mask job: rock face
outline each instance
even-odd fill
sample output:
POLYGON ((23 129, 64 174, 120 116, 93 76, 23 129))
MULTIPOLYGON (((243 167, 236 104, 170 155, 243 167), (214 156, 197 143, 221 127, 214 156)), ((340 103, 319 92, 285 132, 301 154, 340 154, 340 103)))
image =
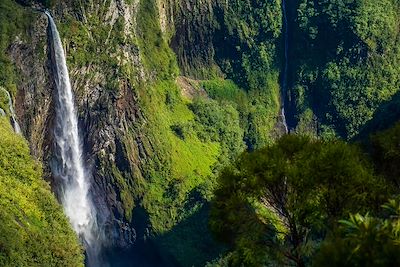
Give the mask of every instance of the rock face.
MULTIPOLYGON (((93 175, 93 195, 98 211, 100 224, 105 230, 106 240, 113 240, 109 245, 127 247, 135 241, 135 231, 130 225, 121 200, 121 183, 116 182, 114 178, 123 172, 133 176, 140 176, 140 161, 145 152, 139 155, 139 150, 144 150, 140 146, 142 137, 138 128, 144 121, 133 86, 144 78, 137 47, 127 42, 119 47, 120 51, 109 56, 117 61, 117 69, 128 63, 138 73, 136 81, 118 77, 114 79, 113 88, 109 88, 108 80, 114 70, 97 63, 82 66, 73 62, 68 66, 77 104, 81 133, 87 157, 86 162, 91 167, 93 175), (134 146, 127 155, 125 143, 128 142, 134 146)), ((53 140, 52 126, 54 118, 54 107, 53 98, 55 87, 52 79, 51 66, 47 41, 47 20, 45 14, 37 13, 29 31, 30 42, 26 43, 18 39, 9 47, 9 55, 21 74, 16 102, 17 114, 21 121, 24 134, 30 143, 33 155, 44 163, 46 177, 51 182, 53 189, 57 188, 56 182, 52 179, 49 166, 52 160, 53 140)), ((82 27, 90 27, 101 26, 90 24, 90 19, 101 14, 105 14, 102 21, 95 23, 107 25, 110 29, 109 39, 113 38, 111 32, 116 23, 121 23, 125 38, 133 38, 135 34, 135 24, 138 1, 128 4, 123 1, 114 1, 109 1, 105 11, 101 1, 83 6, 77 6, 73 0, 57 4, 54 8, 55 19, 76 18, 82 27)), ((66 54, 74 53, 71 40, 66 39, 66 54)), ((92 57, 98 56, 92 53, 92 57)), ((126 181, 135 177, 129 177, 126 181)))
POLYGON ((49 70, 49 62, 47 59, 47 46, 45 45, 47 40, 47 20, 45 16, 38 15, 29 32, 29 36, 33 42, 28 44, 17 38, 15 42, 9 47, 9 53, 12 60, 20 72, 20 79, 16 99, 16 112, 21 123, 24 134, 31 144, 31 151, 34 156, 42 161, 48 160, 43 152, 51 150, 52 138, 50 132, 53 111, 52 96, 52 82, 49 70))
MULTIPOLYGON (((174 50, 177 56, 178 62, 183 74, 197 78, 203 78, 208 74, 200 71, 211 67, 215 64, 214 59, 215 50, 214 49, 213 38, 217 25, 217 18, 215 14, 219 9, 218 1, 206 0, 182 0, 168 4, 173 8, 167 11, 172 12, 168 16, 170 25, 172 24, 175 29, 175 33, 171 41, 171 46, 174 50)), ((165 22, 160 23, 165 25, 165 22)))
MULTIPOLYGON (((59 29, 64 43, 68 61, 68 66, 78 111, 79 122, 84 148, 87 156, 86 161, 91 168, 93 176, 93 197, 99 213, 99 222, 105 231, 106 240, 113 240, 107 245, 126 247, 134 242, 136 234, 130 223, 135 200, 133 194, 125 192, 138 180, 142 179, 142 168, 152 147, 151 143, 141 130, 146 123, 146 119, 141 111, 136 88, 153 76, 145 73, 137 43, 138 36, 137 17, 140 1, 117 0, 82 2, 71 0, 56 3, 52 9, 53 17, 63 25, 59 29), (78 42, 86 42, 85 51, 80 51, 78 42)), ((46 177, 55 192, 58 185, 51 175, 50 166, 52 161, 54 106, 53 99, 55 89, 47 40, 47 17, 39 11, 42 7, 35 1, 19 1, 37 15, 28 30, 29 42, 16 38, 7 52, 21 75, 16 99, 17 115, 21 122, 23 132, 30 144, 33 155, 43 163, 46 177)), ((161 32, 169 39, 172 35, 172 47, 176 51, 183 73, 190 74, 191 70, 212 64, 212 50, 210 34, 202 35, 202 32, 209 32, 211 28, 212 14, 212 1, 181 1, 157 0, 161 32), (187 12, 193 12, 194 16, 186 16, 187 12), (191 41, 199 44, 192 47, 191 41)))
MULTIPOLYGON (((152 206, 154 218, 158 218, 158 208, 161 204, 167 222, 162 225, 170 227, 183 218, 177 215, 179 209, 185 209, 187 197, 200 180, 212 172, 211 167, 218 156, 215 152, 207 154, 209 166, 186 164, 179 154, 192 155, 191 145, 201 143, 196 137, 188 143, 167 134, 158 135, 157 123, 151 113, 153 103, 165 105, 173 111, 175 103, 181 101, 180 112, 186 108, 182 122, 193 115, 182 99, 175 100, 174 91, 180 86, 185 97, 190 100, 196 96, 208 97, 204 90, 195 91, 193 85, 199 86, 198 80, 224 76, 221 62, 233 73, 239 65, 238 77, 228 74, 234 81, 242 79, 251 85, 249 81, 259 81, 267 78, 257 74, 250 80, 250 73, 261 66, 252 66, 251 62, 259 62, 258 53, 247 51, 247 73, 242 75, 242 46, 249 50, 248 40, 232 28, 241 23, 236 21, 229 27, 221 25, 231 14, 226 12, 229 1, 215 0, 103 0, 86 1, 68 0, 55 2, 50 11, 57 24, 64 46, 78 113, 79 122, 86 158, 86 165, 92 169, 93 198, 98 211, 100 225, 110 246, 128 247, 135 241, 136 233, 132 221, 134 208, 144 199, 145 182, 151 181, 154 169, 163 173, 157 177, 159 186, 153 188, 151 197, 159 198, 147 206, 152 206), (220 53, 225 47, 225 35, 233 42, 227 54, 220 53), (183 172, 171 171, 174 160, 186 168, 183 172), (180 150, 166 143, 170 139, 179 145, 180 150), (163 83, 152 91, 147 89, 157 83, 163 83), (193 180, 187 185, 183 185, 186 177, 193 180), (175 154, 174 159, 162 156, 166 154, 175 154), (179 78, 176 65, 179 65, 180 74, 179 78), (169 90, 166 94, 158 91, 169 90), (158 95, 151 100, 152 94, 158 95)), ((46 178, 51 184, 54 191, 58 187, 50 172, 50 165, 53 159, 54 84, 47 40, 47 20, 45 15, 39 11, 42 7, 38 1, 20 0, 35 15, 27 32, 28 38, 17 37, 9 47, 7 52, 19 73, 20 79, 17 85, 16 110, 24 135, 29 141, 33 155, 43 163, 46 178)), ((244 122, 249 140, 265 140, 271 127, 265 118, 275 118, 278 73, 276 67, 263 68, 274 73, 268 78, 271 84, 255 85, 252 89, 265 91, 258 97, 256 92, 249 99, 248 122, 244 122), (267 110, 260 108, 267 104, 272 107, 267 110), (262 115, 259 110, 266 110, 262 115)), ((261 40, 271 56, 266 58, 271 61, 275 60, 275 45, 279 32, 270 40, 261 40)), ((146 228, 147 223, 134 222, 146 228)), ((169 124, 163 131, 171 130, 169 124)), ((266 66, 275 65, 267 61, 266 66)))

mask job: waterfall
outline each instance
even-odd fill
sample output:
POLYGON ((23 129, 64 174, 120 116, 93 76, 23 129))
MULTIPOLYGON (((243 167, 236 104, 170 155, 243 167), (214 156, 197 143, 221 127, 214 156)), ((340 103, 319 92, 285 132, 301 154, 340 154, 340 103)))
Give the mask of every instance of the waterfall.
POLYGON ((52 57, 53 73, 57 91, 55 95, 55 100, 56 114, 54 134, 56 147, 56 162, 52 168, 53 175, 61 181, 60 196, 65 212, 68 217, 73 228, 80 237, 85 245, 90 265, 91 257, 95 253, 95 249, 98 245, 97 234, 96 213, 89 193, 91 177, 83 162, 83 151, 78 130, 78 122, 76 109, 74 105, 74 99, 62 43, 56 26, 49 12, 45 11, 49 21, 50 44, 52 57))
POLYGON ((289 129, 287 124, 285 110, 285 98, 287 94, 287 90, 288 68, 288 48, 289 44, 288 35, 288 24, 286 8, 286 0, 282 0, 283 23, 284 33, 284 68, 282 79, 282 87, 281 98, 282 106, 281 111, 282 121, 285 128, 285 132, 289 134, 289 129))
POLYGON ((21 134, 21 130, 16 118, 16 115, 13 106, 13 104, 11 96, 7 90, 2 87, 0 87, 0 88, 6 95, 8 99, 9 112, 10 112, 12 123, 15 133, 20 134, 21 134))

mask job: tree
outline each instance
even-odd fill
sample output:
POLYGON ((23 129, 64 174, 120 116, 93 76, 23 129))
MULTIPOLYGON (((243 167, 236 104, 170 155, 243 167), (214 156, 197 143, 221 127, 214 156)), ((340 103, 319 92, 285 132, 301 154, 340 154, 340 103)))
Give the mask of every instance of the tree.
POLYGON ((305 266, 316 249, 316 243, 323 239, 329 228, 337 224, 337 220, 351 213, 373 211, 378 209, 385 199, 385 185, 382 179, 373 175, 370 165, 358 147, 339 141, 326 141, 314 140, 307 137, 287 135, 278 140, 276 144, 251 153, 245 153, 230 167, 225 169, 219 179, 219 187, 215 194, 211 216, 210 226, 217 236, 234 247, 234 254, 232 258, 232 266, 261 266, 272 263, 287 265, 305 266))
POLYGON ((381 173, 391 182, 398 188, 400 187, 400 168, 399 170, 400 162, 400 123, 397 123, 395 126, 385 131, 375 134, 371 136, 371 152, 377 171, 381 173))
POLYGON ((349 219, 341 221, 341 226, 322 244, 321 249, 317 255, 313 264, 314 266, 339 267, 369 267, 400 266, 400 222, 399 218, 400 212, 400 206, 397 200, 392 200, 384 206, 387 215, 382 218, 373 217, 368 214, 363 216, 359 214, 351 215, 349 219))

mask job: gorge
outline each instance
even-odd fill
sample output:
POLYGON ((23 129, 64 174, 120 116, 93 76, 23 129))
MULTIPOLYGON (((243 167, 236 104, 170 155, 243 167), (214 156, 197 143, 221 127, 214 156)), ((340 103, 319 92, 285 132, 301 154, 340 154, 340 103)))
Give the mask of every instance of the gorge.
POLYGON ((400 118, 399 100, 400 62, 399 37, 400 5, 397 0, 372 1, 310 0, 89 0, 0 0, 0 234, 0 266, 38 266, 146 267, 309 266, 325 258, 346 258, 317 256, 330 251, 341 253, 340 249, 328 250, 341 233, 337 221, 369 212, 378 226, 385 218, 379 208, 396 195, 397 128, 382 133, 378 132, 393 127, 400 118), (367 188, 372 196, 365 198, 367 188))

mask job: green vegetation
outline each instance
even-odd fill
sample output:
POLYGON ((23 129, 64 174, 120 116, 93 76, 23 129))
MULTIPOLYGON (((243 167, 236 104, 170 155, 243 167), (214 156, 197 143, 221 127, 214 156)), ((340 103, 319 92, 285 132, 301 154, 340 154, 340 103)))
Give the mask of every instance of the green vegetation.
POLYGON ((400 213, 400 206, 398 201, 394 200, 389 200, 391 201, 383 206, 385 213, 383 218, 372 217, 368 213, 364 216, 359 214, 351 215, 349 219, 340 221, 340 227, 323 242, 320 250, 316 256, 313 266, 360 267, 362 266, 369 267, 399 266, 400 262, 400 246, 399 241, 400 221, 399 217, 400 213))
POLYGON ((277 108, 279 88, 277 84, 278 74, 271 74, 272 81, 261 88, 247 92, 241 89, 233 81, 220 79, 201 81, 199 86, 207 92, 212 99, 200 96, 191 100, 183 98, 174 81, 177 75, 177 64, 173 53, 161 33, 157 19, 155 1, 142 1, 138 16, 142 19, 138 21, 139 35, 138 45, 147 75, 152 79, 145 84, 140 85, 139 96, 141 107, 147 122, 144 133, 150 140, 144 145, 152 152, 145 167, 144 178, 135 188, 140 188, 141 204, 147 212, 154 233, 158 234, 157 241, 162 248, 170 253, 184 266, 190 266, 195 263, 199 266, 204 265, 207 260, 211 260, 219 254, 219 249, 209 249, 219 247, 209 236, 207 226, 197 229, 194 223, 186 223, 195 220, 206 223, 208 208, 204 205, 212 196, 216 177, 223 166, 231 161, 249 145, 251 149, 270 143, 272 139, 269 133, 273 127, 277 112, 270 110, 277 108))
POLYGON ((158 16, 157 1, 149 1, 141 0, 140 3, 138 26, 139 31, 139 46, 146 69, 149 71, 159 79, 164 80, 174 79, 177 75, 179 71, 177 65, 175 56, 168 45, 167 41, 163 38, 159 23, 158 16))
POLYGON ((41 166, 31 158, 27 144, 22 137, 15 135, 5 116, 0 121, 0 241, 0 266, 16 266, 83 266, 83 252, 77 238, 50 189, 49 185, 42 179, 41 166))
POLYGON ((190 124, 199 139, 204 142, 210 141, 220 143, 220 156, 217 164, 223 165, 234 158, 245 149, 243 138, 243 130, 240 126, 239 115, 235 108, 228 104, 224 105, 220 105, 215 101, 209 101, 201 99, 198 99, 188 106, 193 112, 195 116, 195 120, 190 124))
POLYGON ((399 187, 400 183, 400 172, 399 168, 400 160, 400 152, 399 148, 400 144, 400 124, 398 121, 393 127, 387 130, 372 135, 371 140, 371 153, 374 160, 377 172, 378 172, 387 178, 388 181, 394 186, 399 187))
MULTIPOLYGON (((60 33, 67 49, 69 67, 73 76, 77 69, 85 73, 86 77, 77 77, 76 82, 99 80, 98 86, 117 99, 121 88, 132 91, 136 103, 130 103, 139 114, 138 124, 124 125, 127 131, 116 150, 128 158, 120 166, 113 162, 100 162, 99 174, 109 177, 122 203, 123 215, 127 221, 135 220, 134 207, 144 208, 154 240, 183 266, 202 266, 209 260, 208 266, 318 265, 347 266, 363 266, 362 259, 376 259, 381 262, 397 251, 396 220, 379 207, 397 192, 399 184, 399 126, 374 136, 368 147, 372 160, 368 160, 359 147, 334 140, 337 136, 347 138, 355 137, 367 121, 387 115, 374 113, 386 102, 390 102, 399 89, 400 57, 399 38, 400 4, 399 0, 320 0, 298 0, 288 3, 290 41, 289 84, 291 96, 291 113, 296 132, 309 137, 287 136, 273 144, 279 134, 276 126, 280 103, 279 82, 282 68, 283 48, 281 0, 262 1, 224 0, 212 1, 207 5, 200 1, 190 1, 190 7, 174 1, 176 33, 168 25, 166 34, 160 30, 159 4, 171 4, 152 0, 140 0, 133 24, 126 24, 121 13, 115 21, 109 17, 110 0, 101 3, 73 0, 64 4, 70 8, 56 19, 60 33), (190 76, 200 94, 192 99, 185 98, 175 80, 179 74, 190 76), (211 226, 228 247, 228 252, 211 237, 206 222, 210 212, 208 202, 214 198, 214 204, 211 214, 211 226), (367 248, 386 247, 382 254, 371 256, 367 248), (358 245, 360 249, 349 255, 350 248, 358 245), (256 152, 243 154, 236 162, 237 156, 246 150, 256 152), (379 237, 370 245, 370 236, 379 237), (141 159, 134 158, 138 149, 141 159), (232 161, 232 166, 221 172, 232 161)), ((0 254, 22 267, 30 257, 47 265, 79 266, 82 260, 78 244, 67 248, 65 244, 76 242, 46 185, 40 182, 40 170, 31 171, 36 180, 12 180, 0 171, 0 177, 5 176, 3 188, 14 188, 1 192, 21 203, 21 211, 4 202, 6 214, 0 234, 16 236, 0 246, 0 254), (19 193, 27 183, 36 190, 25 189, 27 200, 19 193), (37 192, 48 197, 38 199, 37 192), (49 245, 50 241, 55 244, 56 252, 49 245), (37 248, 38 240, 45 245, 37 248), (19 250, 18 256, 10 254, 19 250), (39 253, 32 256, 33 249, 39 253)), ((10 44, 17 38, 28 39, 27 29, 35 16, 11 0, 2 0, 0 4, 0 84, 15 96, 18 74, 7 55, 10 44)), ((21 156, 28 163, 34 164, 28 156, 26 145, 13 135, 12 141, 19 140, 26 155, 8 152, 2 156, 21 156)), ((55 1, 39 0, 45 6, 52 6, 55 1)), ((0 93, 0 108, 6 104, 0 93)), ((130 5, 135 1, 124 1, 130 5)))
POLYGON ((12 41, 16 38, 27 39, 27 31, 30 21, 32 21, 33 14, 27 11, 22 8, 12 0, 2 0, 0 3, 0 85, 6 88, 12 95, 16 95, 16 81, 18 77, 14 66, 7 55, 7 50, 12 41))
MULTIPOLYGON (((277 111, 269 109, 270 107, 274 107, 278 108, 278 105, 274 105, 278 102, 278 91, 275 92, 276 97, 272 99, 267 91, 258 90, 254 90, 247 92, 238 87, 233 81, 219 78, 217 79, 202 81, 201 84, 202 88, 206 91, 209 97, 216 100, 222 105, 231 105, 239 112, 240 125, 244 130, 244 140, 248 149, 252 150, 263 147, 268 144, 271 144, 274 138, 273 131, 277 118, 277 111)), ((277 90, 280 88, 276 87, 275 89, 277 90)))
POLYGON ((328 127, 336 132, 341 137, 348 138, 357 135, 361 127, 368 121, 373 118, 378 107, 388 100, 399 90, 400 56, 399 41, 400 2, 396 0, 375 1, 371 0, 350 1, 334 0, 315 1, 309 0, 298 0, 289 6, 291 38, 290 54, 291 84, 292 95, 294 100, 292 104, 297 121, 301 120, 305 111, 311 109, 321 123, 321 133, 324 127, 328 127))
MULTIPOLYGON (((378 213, 379 207, 388 198, 387 187, 391 190, 392 186, 374 173, 374 169, 358 148, 333 140, 336 136, 353 137, 373 114, 376 108, 396 92, 396 67, 379 72, 383 66, 395 66, 396 41, 385 43, 383 39, 397 38, 395 33, 379 37, 380 25, 391 24, 397 15, 391 11, 388 21, 383 21, 369 11, 384 6, 378 3, 360 1, 355 4, 339 1, 303 1, 290 5, 289 12, 292 43, 300 44, 291 51, 290 81, 297 124, 296 132, 321 137, 326 141, 311 141, 310 137, 298 142, 288 137, 276 145, 285 148, 273 150, 274 129, 279 111, 279 81, 282 53, 282 18, 280 1, 230 1, 228 7, 221 1, 215 8, 214 17, 205 19, 202 25, 189 25, 189 33, 177 28, 177 33, 199 41, 204 53, 181 53, 188 45, 180 42, 181 47, 174 47, 182 70, 193 77, 212 80, 200 80, 199 85, 211 99, 200 96, 190 100, 182 98, 174 80, 178 73, 176 59, 159 27, 156 2, 152 1, 140 2, 137 43, 148 81, 140 85, 139 98, 146 121, 145 133, 149 140, 144 145, 151 153, 145 167, 144 178, 133 188, 140 188, 140 203, 148 213, 151 225, 155 233, 162 233, 165 238, 162 246, 175 255, 184 267, 193 264, 187 254, 211 260, 211 253, 202 254, 206 250, 196 248, 195 244, 203 242, 200 233, 191 235, 191 242, 184 240, 185 234, 197 232, 185 223, 197 217, 205 202, 212 198, 215 180, 223 165, 233 161, 239 152, 246 149, 255 150, 270 145, 263 153, 275 153, 270 160, 285 167, 284 173, 289 179, 287 217, 294 221, 291 229, 284 219, 267 209, 262 201, 263 197, 254 184, 242 191, 234 187, 226 196, 239 197, 232 204, 246 204, 243 209, 232 209, 231 214, 250 220, 227 223, 239 233, 231 233, 235 240, 224 240, 235 247, 233 252, 220 259, 221 264, 241 264, 258 266, 267 262, 298 264, 309 264, 322 240, 332 228, 337 228, 337 220, 348 217, 348 213, 367 212, 378 213), (212 47, 200 41, 211 39, 207 32, 190 34, 193 29, 209 30, 212 35, 212 47), (293 160, 288 152, 297 148, 293 160), (384 84, 385 90, 377 92, 380 84, 384 84), (370 29, 364 25, 377 25, 376 29, 370 29), (296 235, 301 242, 293 241, 296 235), (254 229, 250 234, 246 228, 254 229), (265 231, 269 239, 265 242, 265 231), (335 176, 338 169, 341 176, 335 176), (269 247, 263 244, 272 243, 269 247)), ((277 183, 270 171, 266 177, 273 179, 264 185, 272 189, 277 183)), ((194 11, 193 17, 187 17, 188 21, 197 21, 201 16, 194 11)), ((261 152, 257 152, 251 159, 256 162, 261 152)), ((201 265, 201 259, 195 263, 201 265)))
POLYGON ((368 143, 363 146, 368 149, 370 158, 359 146, 332 139, 322 140, 298 135, 284 136, 274 144, 251 153, 245 153, 233 164, 222 172, 219 178, 210 219, 211 228, 219 239, 229 245, 231 251, 208 265, 213 267, 230 266, 393 266, 399 265, 400 239, 398 174, 400 123, 390 129, 373 135, 368 143))
MULTIPOLYGON (((28 146, 25 140, 14 133, 7 117, 0 117, 0 236, 0 266, 83 266, 83 251, 76 236, 56 199, 50 190, 50 186, 42 179, 42 167, 31 158, 28 146)), ((13 97, 17 94, 18 73, 8 55, 10 44, 16 40, 29 41, 28 31, 30 24, 34 17, 33 13, 10 0, 0 1, 0 85, 10 92, 13 97)), ((0 106, 8 113, 8 100, 3 92, 0 92, 0 106)))
MULTIPOLYGON (((215 59, 222 72, 248 93, 248 105, 247 116, 245 139, 247 145, 250 150, 262 147, 270 143, 274 136, 271 136, 279 114, 280 100, 279 72, 281 67, 280 56, 281 51, 277 47, 281 44, 282 16, 280 1, 247 1, 235 0, 227 2, 222 1, 216 9, 216 19, 220 25, 216 31, 213 40, 215 44, 215 59)), ((233 85, 228 83, 224 89, 228 89, 233 85)), ((215 82, 212 86, 219 86, 215 82)))
MULTIPOLYGON (((261 70, 257 75, 251 78, 251 88, 247 85, 241 85, 245 90, 241 89, 230 80, 218 79, 200 82, 200 86, 205 88, 213 99, 201 97, 190 100, 183 98, 175 82, 179 71, 175 55, 169 46, 169 34, 163 35, 159 26, 157 1, 143 1, 139 3, 136 36, 125 35, 125 26, 122 16, 113 24, 103 22, 110 2, 106 1, 102 6, 85 15, 85 20, 81 21, 71 14, 65 14, 58 24, 59 31, 68 48, 68 62, 70 69, 77 69, 87 66, 93 66, 93 70, 87 73, 89 80, 96 70, 96 66, 101 66, 105 84, 99 85, 112 91, 120 89, 121 83, 127 82, 138 96, 140 108, 146 122, 145 128, 140 127, 144 150, 149 154, 138 178, 113 166, 107 166, 104 175, 108 174, 113 177, 113 182, 119 189, 124 215, 127 220, 133 219, 132 209, 139 204, 147 211, 153 232, 158 234, 167 232, 180 222, 187 219, 198 211, 212 195, 216 177, 221 168, 248 147, 252 149, 264 146, 272 141, 271 130, 274 126, 279 103, 278 68, 272 50, 268 54, 258 53, 274 72, 264 77, 261 70), (139 52, 141 66, 131 66, 124 53, 128 48, 139 52), (135 68, 144 73, 146 82, 137 79, 138 75, 135 68), (266 78, 265 82, 258 84, 254 80, 266 78), (231 89, 230 97, 222 92, 231 89), (193 195, 199 196, 193 200, 193 195), (215 95, 210 94, 214 90, 215 95)), ((124 144, 127 149, 133 149, 131 137, 137 135, 136 125, 129 129, 131 136, 127 136, 124 144)), ((72 8, 79 15, 83 8, 91 10, 90 4, 73 1, 72 8)), ((273 41, 262 51, 266 51, 278 40, 276 27, 273 41)), ((241 40, 243 46, 249 45, 250 40, 241 40)), ((237 21, 230 29, 240 26, 237 21)), ((264 6, 262 12, 267 12, 268 6, 264 6)), ((268 41, 266 36, 263 40, 266 46, 268 41)), ((225 59, 232 62, 233 58, 225 59)), ((249 62, 251 53, 249 49, 249 62)), ((237 12, 245 12, 241 9, 237 12)))
MULTIPOLYGON (((110 0, 108 0, 96 10, 85 15, 85 21, 78 20, 71 14, 65 14, 63 20, 57 25, 62 39, 66 41, 70 49, 67 59, 70 69, 74 69, 83 68, 89 66, 101 66, 102 73, 105 77, 101 81, 100 85, 106 89, 112 91, 118 91, 120 87, 120 80, 124 80, 133 75, 137 75, 134 71, 133 67, 127 65, 123 49, 124 45, 130 45, 135 46, 135 40, 129 35, 125 35, 125 29, 124 20, 121 16, 112 24, 105 21, 110 0)), ((81 4, 86 8, 90 8, 89 3, 81 3, 75 0, 73 6, 74 12, 80 13, 81 4)), ((97 70, 87 71, 85 79, 93 79, 97 70)), ((82 80, 82 77, 77 78, 82 80)))
POLYGON ((276 74, 279 72, 279 64, 276 46, 280 44, 280 40, 282 25, 282 15, 280 1, 245 1, 235 0, 229 2, 221 3, 222 7, 222 18, 219 18, 221 26, 215 37, 217 43, 216 52, 217 60, 223 72, 244 88, 251 90, 268 90, 272 99, 275 93, 270 86, 278 83, 276 74))
POLYGON ((145 114, 148 116, 148 124, 146 128, 146 133, 149 138, 152 145, 157 148, 151 158, 146 171, 148 182, 144 191, 144 195, 143 204, 150 216, 150 221, 154 230, 160 232, 170 229, 176 222, 184 218, 192 212, 186 209, 184 205, 187 199, 187 194, 196 187, 207 181, 208 176, 212 174, 212 166, 215 164, 220 148, 219 144, 210 140, 203 142, 194 134, 184 134, 184 138, 176 133, 177 131, 172 129, 176 125, 184 125, 194 120, 194 114, 189 109, 186 103, 178 98, 176 103, 172 107, 166 104, 166 95, 173 93, 179 95, 178 87, 172 82, 163 82, 153 87, 147 87, 145 93, 141 97, 145 114))
POLYGON ((230 258, 232 266, 244 266, 285 265, 305 266, 318 248, 318 243, 328 230, 335 227, 339 219, 356 212, 375 212, 388 197, 390 192, 383 179, 373 175, 371 166, 357 147, 338 141, 321 141, 299 136, 284 136, 276 144, 249 154, 245 152, 232 167, 225 169, 220 177, 220 186, 216 192, 211 217, 211 226, 219 238, 234 247, 234 253, 230 258))
MULTIPOLYGON (((241 92, 239 96, 243 110, 238 110, 241 116, 241 125, 245 130, 245 142, 250 150, 260 148, 270 143, 277 136, 274 132, 279 112, 280 102, 279 72, 282 66, 280 58, 283 51, 278 48, 282 42, 281 34, 282 22, 281 1, 246 1, 236 0, 227 2, 218 0, 205 5, 200 1, 192 1, 189 7, 183 3, 177 4, 175 28, 176 33, 172 40, 171 45, 178 56, 178 62, 183 74, 195 79, 199 79, 212 98, 219 97, 234 97, 238 88, 241 92)), ((227 99, 231 101, 235 99, 227 99)))

